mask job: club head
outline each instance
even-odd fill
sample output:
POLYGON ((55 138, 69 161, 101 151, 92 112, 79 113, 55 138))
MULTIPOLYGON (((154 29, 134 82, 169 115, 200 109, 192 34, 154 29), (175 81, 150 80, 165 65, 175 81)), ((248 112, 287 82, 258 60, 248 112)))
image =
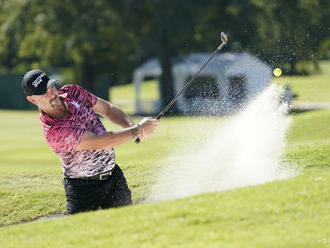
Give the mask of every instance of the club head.
POLYGON ((223 43, 227 43, 227 35, 223 32, 221 32, 221 39, 223 43))

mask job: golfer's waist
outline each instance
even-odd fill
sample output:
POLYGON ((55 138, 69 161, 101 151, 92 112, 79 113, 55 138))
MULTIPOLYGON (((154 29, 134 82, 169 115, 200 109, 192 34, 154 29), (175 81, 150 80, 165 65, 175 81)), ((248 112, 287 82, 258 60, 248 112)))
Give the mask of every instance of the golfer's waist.
POLYGON ((90 176, 81 176, 77 177, 65 176, 64 179, 75 180, 98 180, 100 181, 105 180, 111 177, 112 174, 114 173, 117 166, 116 164, 112 169, 108 170, 98 174, 90 176))

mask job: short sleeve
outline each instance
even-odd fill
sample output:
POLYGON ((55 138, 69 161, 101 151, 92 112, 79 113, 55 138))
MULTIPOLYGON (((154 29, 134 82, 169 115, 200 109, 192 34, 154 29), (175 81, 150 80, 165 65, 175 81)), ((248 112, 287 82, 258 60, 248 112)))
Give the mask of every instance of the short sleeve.
POLYGON ((58 128, 54 128, 50 130, 49 131, 47 135, 46 139, 49 144, 54 152, 59 153, 69 153, 75 151, 77 146, 79 144, 84 133, 84 130, 82 129, 66 127, 60 127, 58 128))
POLYGON ((83 88, 79 86, 77 86, 78 90, 81 91, 81 92, 86 98, 90 103, 92 107, 96 104, 97 100, 97 98, 94 94, 83 88))

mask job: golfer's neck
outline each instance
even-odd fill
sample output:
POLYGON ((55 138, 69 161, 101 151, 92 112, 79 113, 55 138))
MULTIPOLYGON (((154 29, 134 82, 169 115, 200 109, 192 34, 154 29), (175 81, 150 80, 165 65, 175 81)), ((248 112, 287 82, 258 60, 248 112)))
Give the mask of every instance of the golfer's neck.
POLYGON ((64 116, 68 114, 68 112, 67 108, 61 99, 62 105, 61 103, 61 107, 55 109, 49 108, 45 108, 43 109, 39 108, 39 110, 43 112, 53 118, 56 118, 64 116))

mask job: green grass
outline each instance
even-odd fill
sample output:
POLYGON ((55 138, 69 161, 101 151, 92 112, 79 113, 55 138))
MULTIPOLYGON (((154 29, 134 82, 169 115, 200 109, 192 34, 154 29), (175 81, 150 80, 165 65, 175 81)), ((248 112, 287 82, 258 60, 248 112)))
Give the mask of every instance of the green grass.
POLYGON ((330 175, 322 176, 322 180, 317 179, 321 175, 304 175, 289 181, 283 181, 256 187, 251 187, 220 193, 202 195, 182 200, 153 204, 140 205, 133 207, 77 215, 61 219, 6 228, 1 230, 2 240, 7 247, 101 247, 261 247, 322 247, 324 240, 328 241, 329 233, 328 224, 330 220, 328 209, 329 196, 328 191, 330 175))
POLYGON ((53 173, 58 173, 61 171, 58 167, 58 159, 55 154, 51 153, 42 135, 41 126, 39 119, 39 112, 15 111, 6 111, 2 110, 0 113, 0 135, 1 139, 0 148, 0 173, 15 173, 16 171, 23 172, 31 172, 38 173, 42 172, 53 173))
MULTIPOLYGON (((114 103, 127 113, 132 114, 136 113, 135 112, 135 103, 136 95, 135 88, 132 83, 127 85, 117 86, 111 88, 110 93, 110 98, 113 103, 114 103)), ((141 89, 140 98, 147 102, 151 102, 156 100, 159 99, 159 89, 158 82, 155 80, 149 80, 151 81, 146 81, 142 83, 141 89)))
POLYGON ((297 97, 294 101, 311 102, 330 102, 330 61, 326 61, 321 63, 321 73, 309 76, 308 77, 304 76, 283 76, 279 78, 274 78, 273 82, 280 85, 284 85, 289 84, 293 92, 297 97))
MULTIPOLYGON (((155 204, 141 204, 130 207, 87 213, 58 219, 0 228, 0 247, 99 247, 103 246, 122 247, 327 247, 330 243, 330 216, 329 212, 330 202, 329 188, 330 184, 330 110, 323 110, 293 115, 294 121, 289 133, 286 159, 297 164, 303 172, 296 178, 223 192, 202 195, 174 201, 163 202, 155 204)), ((0 111, 0 176, 0 224, 5 225, 31 220, 41 216, 64 212, 65 201, 59 162, 49 149, 42 137, 37 112, 0 111)), ((123 168, 136 201, 144 197, 153 179, 152 175, 159 167, 159 162, 173 146, 178 144, 177 140, 186 139, 191 135, 190 130, 200 131, 201 123, 211 125, 217 118, 187 118, 164 118, 155 137, 140 145, 129 143, 117 149, 117 161, 123 168)))
POLYGON ((61 169, 59 165, 59 159, 49 149, 42 135, 41 126, 39 119, 39 113, 35 112, 13 111, 0 111, 0 138, 1 136, 0 149, 0 226, 30 220, 40 216, 62 212, 65 206, 63 199, 64 195, 61 183, 61 169))

